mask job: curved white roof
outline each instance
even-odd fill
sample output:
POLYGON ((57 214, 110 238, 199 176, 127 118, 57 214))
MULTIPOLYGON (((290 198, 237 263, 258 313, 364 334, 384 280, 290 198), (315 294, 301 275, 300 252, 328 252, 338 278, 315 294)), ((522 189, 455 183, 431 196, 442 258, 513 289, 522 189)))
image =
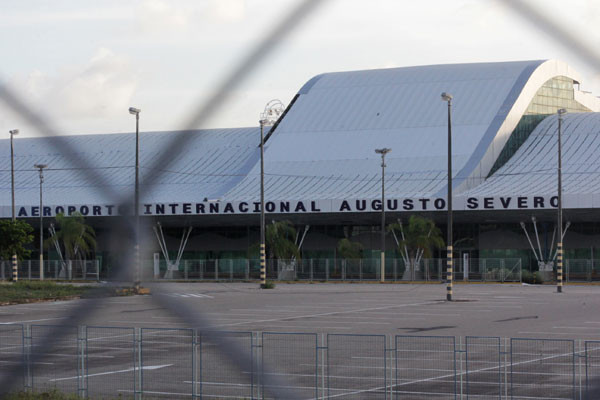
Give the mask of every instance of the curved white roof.
MULTIPOLYGON (((321 74, 311 79, 303 86, 265 145, 266 197, 267 201, 302 200, 379 199, 381 187, 381 157, 373 150, 384 147, 393 148, 386 158, 386 195, 391 198, 445 197, 447 176, 447 104, 439 98, 442 92, 452 93, 453 161, 453 177, 455 193, 492 193, 495 189, 491 180, 478 187, 483 181, 539 88, 550 79, 562 75, 579 82, 579 76, 567 65, 558 61, 525 61, 521 62, 440 65, 321 74)), ((141 199, 141 203, 202 202, 204 198, 233 202, 250 202, 259 200, 259 127, 251 128, 189 131, 193 139, 181 154, 173 155, 174 163, 168 166, 155 186, 141 199)), ((44 185, 44 203, 48 205, 115 203, 107 195, 108 190, 97 182, 89 182, 85 173, 72 169, 71 156, 48 145, 56 138, 20 138, 15 139, 17 205, 36 206, 39 200, 39 179, 33 163, 47 163, 50 167, 44 185)), ((135 134, 111 134, 60 137, 74 148, 76 155, 88 160, 114 191, 133 190, 135 134)), ((141 185, 150 171, 145 168, 165 149, 170 138, 170 132, 141 133, 141 185)), ((9 139, 0 142, 0 214, 6 216, 6 207, 10 205, 10 156, 9 139)), ((600 111, 600 100, 576 90, 574 94, 576 100, 593 111, 600 111)), ((492 178, 500 179, 499 171, 492 178)))
MULTIPOLYGON (((552 196, 557 193, 558 140, 558 117, 554 115, 548 117, 540 123, 511 159, 481 185, 467 192, 465 196, 485 197, 490 196, 541 195, 552 196)), ((561 132, 562 150, 562 183, 565 202, 570 208, 583 208, 600 207, 600 126, 600 113, 578 113, 564 115, 561 132)))
MULTIPOLYGON (((578 81, 578 76, 564 63, 557 61, 525 61, 517 62, 441 65, 322 74, 313 78, 299 91, 297 98, 266 145, 265 167, 266 177, 266 197, 273 200, 294 199, 378 198, 380 194, 380 157, 373 150, 384 147, 392 148, 392 152, 386 156, 386 194, 391 197, 443 197, 446 190, 447 170, 447 107, 440 97, 442 92, 452 93, 453 159, 454 188, 459 191, 478 184, 486 177, 509 137, 537 91, 548 80, 557 76, 566 76, 578 81)), ((256 199, 260 169, 257 165, 244 180, 223 197, 228 200, 256 199)))
MULTIPOLYGON (((238 183, 258 161, 260 155, 257 145, 260 140, 258 128, 198 130, 186 132, 193 137, 181 154, 173 155, 174 162, 163 170, 163 174, 155 187, 140 201, 150 203, 166 203, 174 201, 194 201, 218 197, 238 183)), ((89 182, 86 174, 72 169, 71 155, 60 152, 52 142, 56 138, 20 138, 14 138, 16 201, 17 205, 35 205, 39 203, 39 176, 33 165, 37 163, 48 163, 48 169, 44 174, 44 203, 49 205, 80 204, 115 204, 115 199, 108 198, 106 189, 95 182, 89 182)), ((135 133, 70 136, 59 138, 76 150, 76 155, 88 161, 110 186, 112 190, 118 193, 133 189, 135 172, 135 133)), ((158 155, 167 148, 170 138, 170 132, 149 132, 140 134, 140 184, 144 185, 144 177, 151 173, 147 168, 158 155)), ((11 205, 10 156, 10 140, 0 140, 0 205, 11 205)))

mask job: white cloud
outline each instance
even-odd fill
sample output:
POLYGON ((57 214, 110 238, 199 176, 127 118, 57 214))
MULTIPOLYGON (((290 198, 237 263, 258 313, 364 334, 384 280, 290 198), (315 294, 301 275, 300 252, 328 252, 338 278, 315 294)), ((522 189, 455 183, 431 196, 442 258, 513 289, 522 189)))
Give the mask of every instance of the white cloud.
POLYGON ((218 20, 225 22, 237 22, 241 21, 245 18, 246 14, 246 0, 211 0, 210 6, 211 14, 218 20))
POLYGON ((22 100, 34 110, 39 110, 45 115, 51 118, 55 124, 69 132, 82 132, 94 130, 91 126, 95 125, 106 130, 106 122, 118 117, 122 117, 130 104, 137 86, 137 78, 128 61, 105 48, 99 48, 90 60, 82 65, 67 67, 54 74, 48 74, 36 70, 31 72, 26 76, 17 77, 11 80, 11 85, 16 93, 23 96, 22 100))
POLYGON ((164 31, 173 31, 186 30, 190 22, 190 15, 189 10, 182 6, 160 0, 146 0, 139 6, 138 11, 135 13, 140 29, 145 32, 164 31))

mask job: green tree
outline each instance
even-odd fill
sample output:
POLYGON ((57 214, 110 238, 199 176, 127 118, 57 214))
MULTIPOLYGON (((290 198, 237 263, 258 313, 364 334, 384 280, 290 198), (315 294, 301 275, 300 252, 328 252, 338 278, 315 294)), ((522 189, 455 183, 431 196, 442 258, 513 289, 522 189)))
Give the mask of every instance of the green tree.
POLYGON ((57 231, 55 235, 45 241, 45 247, 54 246, 56 242, 59 244, 66 260, 72 260, 78 257, 82 258, 94 251, 96 247, 95 232, 93 228, 85 223, 84 217, 80 213, 75 213, 70 216, 66 216, 61 213, 56 216, 57 231))
POLYGON ((412 271, 415 271, 422 258, 432 258, 432 249, 437 248, 443 248, 445 243, 442 237, 441 231, 436 226, 433 220, 414 215, 409 218, 408 224, 404 226, 401 221, 388 226, 388 230, 393 233, 398 245, 398 250, 402 256, 405 264, 405 270, 403 275, 403 279, 409 280, 412 275, 412 271))
POLYGON ((293 258, 300 259, 300 252, 296 242, 296 230, 290 221, 285 220, 283 221, 272 221, 272 223, 267 225, 265 235, 267 250, 270 259, 288 260, 293 258))
MULTIPOLYGON (((357 260, 362 258, 363 246, 361 243, 351 241, 347 236, 338 241, 337 246, 337 253, 341 259, 341 265, 342 271, 346 270, 349 260, 357 260)), ((334 273, 338 273, 337 262, 334 268, 334 273)))
POLYGON ((9 260, 12 258, 13 254, 16 254, 18 259, 24 259, 30 257, 31 251, 26 249, 25 246, 32 242, 34 238, 32 234, 33 228, 26 222, 21 220, 17 220, 14 222, 11 220, 5 219, 0 221, 0 259, 9 260))
POLYGON ((362 258, 363 246, 360 242, 354 242, 347 238, 342 238, 344 239, 339 240, 337 246, 337 250, 338 254, 341 258, 345 260, 352 259, 357 259, 362 258))

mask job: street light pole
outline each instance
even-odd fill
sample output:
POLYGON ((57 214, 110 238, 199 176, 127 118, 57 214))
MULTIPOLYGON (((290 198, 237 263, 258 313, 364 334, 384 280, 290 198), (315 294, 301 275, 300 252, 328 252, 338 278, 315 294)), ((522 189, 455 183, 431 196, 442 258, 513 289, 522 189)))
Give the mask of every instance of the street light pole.
POLYGON ((382 187, 381 196, 381 247, 380 270, 380 281, 381 283, 385 282, 385 166, 385 155, 390 152, 391 152, 392 148, 383 148, 374 150, 377 154, 381 154, 382 161, 381 165, 382 169, 382 174, 381 183, 382 187))
POLYGON ((452 162, 451 117, 451 106, 453 97, 450 93, 443 92, 441 95, 442 100, 447 102, 448 109, 447 116, 448 142, 447 148, 448 150, 447 160, 448 164, 447 179, 447 297, 446 295, 447 301, 452 301, 453 283, 453 235, 452 228, 453 224, 452 193, 452 162))
POLYGON ((266 288, 266 255, 265 220, 264 178, 264 127, 274 125, 281 116, 285 110, 283 103, 279 100, 272 100, 267 103, 263 112, 260 116, 260 167, 261 165, 260 174, 260 282, 260 288, 266 288))
POLYGON ((561 135, 563 116, 567 111, 566 109, 558 109, 558 144, 558 186, 557 190, 558 194, 558 209, 557 222, 559 235, 557 245, 557 292, 562 294, 563 278, 563 234, 562 211, 562 150, 561 135))
MULTIPOLYGON (((15 201, 15 190, 14 167, 14 156, 13 137, 19 133, 19 129, 9 130, 10 136, 11 164, 11 189, 12 211, 12 220, 13 226, 16 222, 15 201)), ((18 281, 18 271, 17 256, 14 252, 12 256, 12 261, 13 281, 18 281)))
POLYGON ((141 111, 139 108, 129 107, 129 113, 136 116, 136 135, 135 158, 135 192, 134 205, 135 227, 135 241, 134 245, 135 259, 135 268, 134 287, 136 291, 139 290, 141 278, 140 269, 140 260, 139 237, 140 224, 139 207, 139 115, 141 111))
POLYGON ((40 225, 39 230, 40 239, 39 237, 39 247, 40 251, 39 258, 40 280, 44 280, 43 257, 43 194, 42 187, 44 180, 43 170, 49 166, 45 164, 36 164, 33 166, 39 170, 40 188, 39 222, 40 225))

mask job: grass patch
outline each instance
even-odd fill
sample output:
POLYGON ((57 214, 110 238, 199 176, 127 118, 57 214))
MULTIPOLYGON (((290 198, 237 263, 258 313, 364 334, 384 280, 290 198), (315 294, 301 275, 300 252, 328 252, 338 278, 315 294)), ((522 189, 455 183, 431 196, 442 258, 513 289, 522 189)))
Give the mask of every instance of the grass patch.
POLYGON ((20 281, 15 283, 8 283, 0 284, 0 304, 8 303, 13 304, 25 303, 33 301, 41 300, 62 299, 81 296, 91 286, 77 286, 66 284, 58 284, 54 282, 46 281, 20 281))
POLYGON ((265 289, 274 289, 275 287, 275 283, 273 281, 267 280, 263 286, 262 284, 262 288, 265 289))
POLYGON ((80 400, 81 398, 74 394, 66 394, 59 391, 55 389, 51 390, 42 392, 20 392, 9 394, 8 397, 5 397, 6 400, 68 400, 80 400))

